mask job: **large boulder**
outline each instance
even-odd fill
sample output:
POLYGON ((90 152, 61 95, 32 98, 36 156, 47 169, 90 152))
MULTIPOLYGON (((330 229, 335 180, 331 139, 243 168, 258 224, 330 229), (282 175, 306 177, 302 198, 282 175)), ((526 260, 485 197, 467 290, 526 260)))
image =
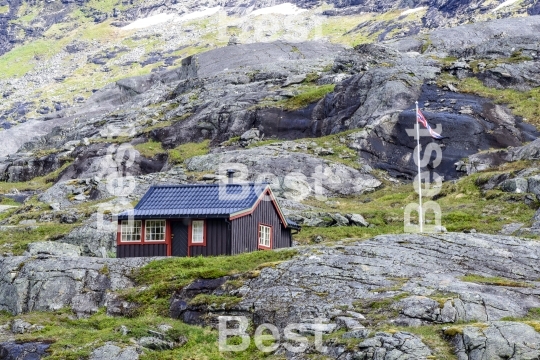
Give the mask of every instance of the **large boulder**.
POLYGON ((132 346, 125 347, 123 348, 113 343, 108 343, 94 350, 91 354, 89 360, 135 360, 139 359, 139 354, 136 348, 132 346))
POLYGON ((13 360, 28 360, 39 359, 43 358, 47 356, 47 351, 50 346, 50 343, 34 342, 21 343, 9 342, 0 343, 0 359, 13 360))
POLYGON ((78 314, 87 315, 97 312, 99 308, 107 305, 107 296, 108 292, 127 288, 134 285, 130 277, 132 271, 145 265, 151 260, 144 258, 122 259, 104 259, 77 257, 49 257, 42 255, 36 258, 28 257, 5 257, 0 262, 0 298, 4 299, 0 305, 0 310, 4 310, 14 314, 18 314, 33 311, 52 311, 68 307, 78 314))
POLYGON ((265 146, 244 150, 230 151, 195 157, 186 161, 186 170, 202 172, 217 172, 224 176, 228 168, 234 168, 241 171, 243 180, 256 181, 268 181, 278 196, 295 199, 304 197, 308 195, 353 195, 372 191, 383 184, 370 174, 362 172, 339 163, 324 160, 309 154, 297 152, 291 152, 284 150, 280 144, 273 146, 265 146))

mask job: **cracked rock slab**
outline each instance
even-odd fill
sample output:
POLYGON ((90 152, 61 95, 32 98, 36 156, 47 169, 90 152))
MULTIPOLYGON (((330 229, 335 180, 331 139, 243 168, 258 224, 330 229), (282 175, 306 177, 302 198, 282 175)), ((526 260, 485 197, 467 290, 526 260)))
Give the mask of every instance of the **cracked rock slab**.
POLYGON ((540 357, 540 334, 535 331, 532 327, 524 323, 500 321, 474 326, 467 326, 463 328, 462 333, 456 335, 453 339, 453 343, 459 360, 495 360, 510 359, 514 360, 537 359, 540 357))

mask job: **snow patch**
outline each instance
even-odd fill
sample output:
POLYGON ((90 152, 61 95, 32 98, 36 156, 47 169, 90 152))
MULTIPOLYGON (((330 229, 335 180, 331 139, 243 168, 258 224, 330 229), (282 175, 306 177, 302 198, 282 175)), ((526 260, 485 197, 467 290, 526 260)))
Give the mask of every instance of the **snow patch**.
POLYGON ((515 3, 520 0, 509 0, 505 1, 499 5, 494 9, 493 8, 492 12, 495 12, 501 9, 502 8, 509 6, 515 3))
POLYGON ((221 7, 217 6, 218 7, 211 8, 205 9, 207 10, 198 11, 180 16, 176 14, 160 14, 137 20, 128 25, 121 28, 123 30, 127 30, 140 29, 149 27, 157 25, 170 21, 179 22, 183 22, 199 18, 211 16, 220 11, 221 7))
POLYGON ((308 10, 299 8, 295 5, 290 3, 285 3, 278 5, 274 6, 260 9, 254 11, 250 13, 250 16, 256 16, 270 14, 292 15, 296 15, 304 12, 308 10))
POLYGON ((182 22, 191 20, 199 18, 211 16, 215 14, 220 11, 221 8, 222 7, 218 6, 213 8, 209 8, 205 10, 195 12, 183 15, 179 17, 174 20, 176 22, 182 22))
POLYGON ((401 16, 406 15, 412 14, 413 13, 419 12, 427 8, 425 7, 416 7, 418 8, 409 9, 401 13, 401 16))
POLYGON ((153 26, 172 20, 177 16, 174 14, 160 14, 154 15, 149 17, 137 20, 128 25, 121 28, 123 30, 128 30, 139 29, 153 26))

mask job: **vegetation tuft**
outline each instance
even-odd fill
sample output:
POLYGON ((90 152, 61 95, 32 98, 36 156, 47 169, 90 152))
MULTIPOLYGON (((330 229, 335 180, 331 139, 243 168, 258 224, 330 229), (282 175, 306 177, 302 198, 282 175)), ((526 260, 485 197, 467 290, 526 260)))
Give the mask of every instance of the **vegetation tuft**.
POLYGON ((459 278, 463 281, 496 286, 520 287, 532 287, 532 285, 525 282, 513 280, 501 277, 486 277, 481 275, 473 274, 469 274, 459 278))
POLYGON ((298 94, 286 100, 280 101, 274 105, 278 107, 281 107, 285 110, 292 111, 301 109, 321 99, 329 93, 333 92, 335 87, 334 83, 329 85, 323 85, 319 86, 315 85, 307 85, 302 87, 298 89, 298 94))

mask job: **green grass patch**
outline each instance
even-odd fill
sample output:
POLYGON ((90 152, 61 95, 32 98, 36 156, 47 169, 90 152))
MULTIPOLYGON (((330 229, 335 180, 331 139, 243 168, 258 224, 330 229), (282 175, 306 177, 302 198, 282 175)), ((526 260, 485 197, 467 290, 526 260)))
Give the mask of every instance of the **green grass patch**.
MULTIPOLYGON (((262 264, 291 259, 297 252, 293 250, 283 250, 281 251, 260 251, 232 256, 181 258, 172 258, 153 262, 138 271, 135 276, 138 283, 147 287, 142 291, 130 290, 126 295, 126 299, 142 305, 137 312, 167 316, 169 307, 169 301, 171 294, 197 279, 211 279, 229 275, 240 274, 252 271, 256 272, 258 267, 262 264)), ((232 299, 225 298, 225 302, 232 299)), ((203 300, 208 301, 208 296, 203 300)))
POLYGON ((134 146, 135 150, 139 151, 142 157, 143 156, 147 158, 152 158, 157 155, 160 154, 166 153, 167 151, 163 149, 162 145, 160 142, 152 141, 148 141, 148 142, 140 144, 134 146))
POLYGON ((11 206, 20 206, 20 204, 12 199, 11 198, 3 197, 0 196, 0 205, 11 206))
POLYGON ((414 334, 421 338, 424 343, 431 349, 433 354, 432 357, 427 357, 427 359, 448 360, 457 360, 457 357, 450 342, 446 340, 442 329, 444 325, 424 325, 426 326, 408 327, 394 328, 393 331, 402 331, 414 334))
MULTIPOLYGON (((16 340, 21 342, 36 341, 52 342, 47 359, 56 360, 76 360, 88 358, 92 351, 108 342, 113 342, 122 347, 133 346, 133 342, 142 337, 151 335, 149 331, 163 332, 159 330, 158 325, 167 325, 173 327, 165 333, 165 340, 177 342, 181 336, 187 338, 187 343, 173 350, 155 351, 144 349, 140 356, 141 360, 159 359, 164 360, 191 359, 237 359, 241 360, 260 359, 265 359, 268 355, 258 352, 253 344, 244 352, 239 353, 231 352, 219 352, 217 330, 195 326, 191 326, 170 318, 151 315, 134 318, 116 317, 107 316, 103 310, 88 318, 78 319, 67 309, 49 313, 35 312, 14 316, 4 313, 0 314, 0 324, 7 324, 15 318, 21 319, 30 323, 44 326, 44 330, 15 336, 16 340), (125 336, 120 330, 121 326, 125 326, 129 331, 125 336)), ((231 343, 235 340, 230 338, 231 343)))
POLYGON ((199 294, 192 299, 189 303, 189 305, 194 306, 210 306, 216 308, 229 309, 240 302, 242 298, 231 296, 220 296, 204 294, 199 294))
POLYGON ((481 275, 470 274, 463 276, 459 279, 465 282, 470 282, 482 284, 498 286, 517 287, 533 287, 532 285, 522 281, 518 281, 501 277, 486 277, 481 275))
POLYGON ((168 154, 170 164, 181 164, 186 160, 192 157, 208 154, 210 150, 209 145, 210 141, 208 140, 198 143, 188 143, 180 145, 176 148, 167 150, 163 148, 161 143, 156 141, 150 141, 133 146, 141 155, 147 158, 151 158, 159 154, 168 154))
POLYGON ((34 68, 38 63, 49 58, 59 52, 61 48, 67 44, 66 40, 39 39, 34 41, 18 46, 0 57, 0 79, 5 79, 13 77, 19 77, 24 75, 34 68))
POLYGON ((335 86, 333 83, 328 85, 323 85, 319 86, 313 85, 309 85, 301 87, 298 90, 299 93, 291 98, 281 101, 276 104, 277 107, 281 107, 285 110, 292 111, 296 110, 301 109, 313 103, 318 101, 328 94, 334 91, 335 86))
MULTIPOLYGON (((519 171, 524 167, 532 166, 530 162, 512 163, 489 172, 482 172, 468 176, 457 181, 444 183, 440 192, 436 197, 436 201, 441 208, 442 216, 442 225, 446 227, 448 231, 459 232, 466 230, 475 229, 479 232, 491 234, 497 234, 505 224, 512 223, 530 224, 536 209, 525 204, 525 198, 528 194, 518 194, 506 193, 496 189, 484 193, 478 186, 491 177, 501 172, 519 171)), ((367 221, 375 226, 374 228, 352 227, 336 227, 324 228, 304 226, 299 234, 294 239, 303 244, 311 244, 318 234, 328 241, 336 241, 344 238, 365 239, 381 234, 396 234, 403 233, 404 209, 408 204, 418 201, 418 196, 415 192, 412 184, 404 184, 396 185, 385 181, 384 187, 373 192, 358 196, 337 198, 322 202, 310 197, 303 202, 327 213, 361 213, 367 221)), ((427 213, 427 221, 434 221, 433 213, 427 213)), ((417 223, 417 213, 412 213, 412 222, 417 223)))
POLYGON ((77 224, 40 224, 35 226, 18 226, 0 231, 0 252, 10 252, 16 255, 22 255, 27 249, 29 243, 52 240, 57 239, 69 233, 77 224))
POLYGON ((210 150, 209 146, 210 142, 209 140, 205 140, 199 143, 188 143, 180 145, 174 149, 168 150, 169 157, 169 161, 174 164, 182 164, 186 160, 193 157, 198 156, 204 155, 208 154, 210 150))
POLYGON ((72 164, 72 160, 65 163, 65 164, 55 171, 51 173, 41 177, 37 177, 29 181, 25 182, 0 182, 0 195, 3 194, 9 193, 13 191, 26 191, 41 190, 45 190, 53 186, 59 175, 63 171, 72 164))
POLYGON ((365 318, 362 322, 365 327, 374 327, 381 326, 391 320, 396 318, 399 314, 399 309, 394 304, 411 295, 407 292, 402 292, 393 296, 373 299, 361 299, 354 302, 353 305, 355 311, 362 313, 365 318))
POLYGON ((225 147, 226 146, 230 146, 234 145, 238 143, 240 139, 240 136, 234 136, 236 137, 232 137, 228 140, 224 142, 225 147))

